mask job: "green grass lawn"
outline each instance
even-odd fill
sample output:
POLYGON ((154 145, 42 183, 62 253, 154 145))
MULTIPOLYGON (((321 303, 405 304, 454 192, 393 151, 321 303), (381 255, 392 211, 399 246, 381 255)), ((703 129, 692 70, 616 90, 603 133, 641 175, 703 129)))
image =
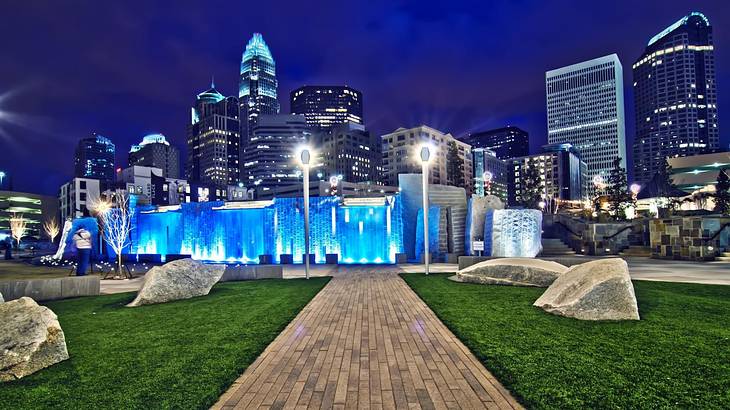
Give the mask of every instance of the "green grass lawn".
POLYGON ((17 381, 0 384, 0 408, 14 409, 49 408, 80 409, 105 408, 206 408, 215 403, 218 398, 327 282, 329 278, 269 280, 221 283, 215 286, 208 296, 162 304, 131 308, 123 307, 135 297, 133 293, 71 299, 47 304, 59 317, 71 358, 17 381))
POLYGON ((542 293, 543 289, 456 283, 448 280, 446 275, 403 274, 404 279, 441 319, 471 350, 497 378, 528 408, 730 408, 730 286, 721 286, 639 281, 634 282, 641 318, 639 322, 587 322, 548 314, 531 305, 542 293))

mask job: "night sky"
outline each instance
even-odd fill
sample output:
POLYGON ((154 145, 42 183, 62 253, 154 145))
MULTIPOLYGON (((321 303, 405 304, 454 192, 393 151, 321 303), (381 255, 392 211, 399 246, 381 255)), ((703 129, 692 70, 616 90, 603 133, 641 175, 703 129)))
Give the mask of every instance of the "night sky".
POLYGON ((725 1, 499 1, 449 2, 344 1, 328 2, 290 1, 165 2, 45 1, 4 1, 0 31, 0 169, 12 173, 15 190, 55 195, 60 185, 73 177, 73 150, 78 139, 96 132, 112 139, 117 147, 117 164, 125 167, 128 148, 148 133, 160 132, 184 151, 186 127, 195 95, 207 88, 213 75, 218 89, 226 95, 236 95, 241 55, 253 31, 262 33, 276 60, 282 112, 289 112, 289 91, 304 84, 347 84, 364 92, 366 125, 378 136, 397 128, 426 124, 458 136, 471 131, 516 124, 531 134, 531 151, 536 153, 546 140, 544 75, 547 70, 617 52, 624 68, 628 148, 633 140, 634 124, 631 66, 652 36, 691 11, 703 11, 713 25, 719 89, 719 110, 722 148, 728 147, 730 127, 730 5, 725 1))

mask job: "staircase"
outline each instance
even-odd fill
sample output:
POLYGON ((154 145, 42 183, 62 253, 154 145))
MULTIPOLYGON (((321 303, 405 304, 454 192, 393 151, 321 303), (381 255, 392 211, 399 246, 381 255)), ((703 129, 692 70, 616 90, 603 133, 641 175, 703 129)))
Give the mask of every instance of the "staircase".
POLYGON ((619 253, 620 256, 633 257, 651 257, 651 247, 645 246, 640 246, 632 245, 619 253))
POLYGON ((728 263, 730 263, 730 252, 723 252, 721 255, 715 258, 716 261, 720 261, 728 263))
POLYGON ((566 245, 562 240, 555 238, 542 238, 542 251, 540 252, 540 256, 557 256, 576 255, 575 251, 566 245))

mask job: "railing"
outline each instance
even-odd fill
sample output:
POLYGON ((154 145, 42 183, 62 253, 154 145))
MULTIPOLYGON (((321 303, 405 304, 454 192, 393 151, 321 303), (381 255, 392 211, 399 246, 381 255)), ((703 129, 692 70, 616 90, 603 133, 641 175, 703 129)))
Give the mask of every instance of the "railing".
POLYGON ((630 225, 623 228, 622 228, 613 234, 611 235, 606 235, 602 238, 605 240, 610 240, 614 238, 620 234, 627 230, 632 230, 634 229, 634 225, 630 225))
POLYGON ((554 225, 557 225, 561 227, 574 236, 580 239, 582 239, 582 234, 579 234, 573 231, 569 226, 564 223, 560 221, 556 221, 555 220, 554 225))
POLYGON ((723 224, 712 236, 708 238, 703 240, 705 243, 716 239, 723 230, 729 226, 730 226, 730 222, 723 224))

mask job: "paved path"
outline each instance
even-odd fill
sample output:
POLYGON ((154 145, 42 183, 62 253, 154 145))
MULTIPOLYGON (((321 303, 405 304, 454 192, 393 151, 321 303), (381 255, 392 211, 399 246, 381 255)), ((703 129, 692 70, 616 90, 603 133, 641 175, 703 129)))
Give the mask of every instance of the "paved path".
POLYGON ((521 408, 511 396, 397 275, 395 267, 350 267, 332 271, 333 279, 300 313, 220 399, 214 408, 407 408, 521 408))

